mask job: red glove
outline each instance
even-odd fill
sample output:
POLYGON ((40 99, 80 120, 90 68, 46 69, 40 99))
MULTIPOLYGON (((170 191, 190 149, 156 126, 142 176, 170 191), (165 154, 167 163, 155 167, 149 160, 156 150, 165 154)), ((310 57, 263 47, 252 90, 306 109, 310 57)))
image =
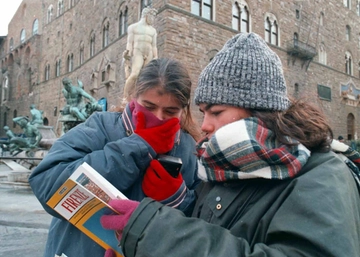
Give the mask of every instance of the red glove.
POLYGON ((116 257, 116 253, 111 249, 107 249, 105 253, 104 257, 116 257))
POLYGON ((134 132, 144 139, 154 150, 158 154, 163 154, 169 152, 173 148, 176 132, 180 129, 179 118, 173 118, 169 120, 165 123, 161 125, 149 128, 146 128, 145 116, 142 112, 138 112, 138 121, 137 126, 134 132))
MULTIPOLYGON (((121 239, 123 230, 135 209, 137 208, 140 203, 137 201, 127 200, 117 199, 113 199, 115 200, 110 200, 108 204, 120 214, 104 215, 100 218, 100 222, 102 226, 106 229, 112 230, 116 230, 118 236, 118 240, 120 240, 121 239)), ((109 257, 111 256, 110 254, 109 257)))
POLYGON ((175 178, 170 175, 164 168, 159 161, 154 159, 150 162, 150 166, 147 168, 142 184, 142 188, 146 196, 147 196, 157 201, 161 201, 166 199, 174 195, 181 186, 183 182, 181 173, 175 178))

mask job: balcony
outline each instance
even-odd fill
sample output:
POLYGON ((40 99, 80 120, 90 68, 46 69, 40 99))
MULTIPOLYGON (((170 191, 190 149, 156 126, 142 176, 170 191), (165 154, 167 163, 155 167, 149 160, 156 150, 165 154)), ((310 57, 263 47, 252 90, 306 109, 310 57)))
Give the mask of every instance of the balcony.
POLYGON ((317 53, 316 48, 306 43, 300 41, 296 39, 294 39, 287 42, 287 53, 292 56, 297 57, 303 60, 312 60, 313 58, 317 53))

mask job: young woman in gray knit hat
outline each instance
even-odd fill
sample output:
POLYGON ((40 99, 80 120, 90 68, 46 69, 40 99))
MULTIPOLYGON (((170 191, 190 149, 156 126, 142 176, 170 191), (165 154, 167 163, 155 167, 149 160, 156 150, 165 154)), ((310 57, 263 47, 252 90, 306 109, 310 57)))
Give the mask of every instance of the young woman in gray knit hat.
POLYGON ((165 206, 149 198, 136 202, 119 200, 123 207, 121 211, 125 215, 104 216, 102 220, 112 219, 112 225, 104 227, 122 231, 121 245, 125 256, 188 256, 193 257, 222 256, 263 256, 275 257, 286 256, 347 256, 360 256, 360 208, 359 185, 354 173, 331 149, 332 131, 322 112, 317 108, 303 101, 295 101, 288 98, 280 59, 267 45, 261 37, 253 33, 243 33, 235 36, 226 43, 222 49, 201 73, 195 95, 195 102, 204 116, 202 129, 207 135, 205 140, 199 142, 199 166, 198 175, 203 181, 197 189, 197 198, 191 217, 186 217, 182 212, 165 206))

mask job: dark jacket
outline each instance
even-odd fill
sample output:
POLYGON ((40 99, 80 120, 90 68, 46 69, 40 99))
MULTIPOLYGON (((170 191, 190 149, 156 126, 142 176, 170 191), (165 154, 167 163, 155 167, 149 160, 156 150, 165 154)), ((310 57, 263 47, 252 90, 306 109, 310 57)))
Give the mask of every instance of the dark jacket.
MULTIPOLYGON (((32 173, 29 179, 32 190, 46 211, 54 216, 50 226, 44 257, 52 257, 56 254, 60 256, 63 252, 67 257, 86 257, 90 256, 103 257, 105 251, 101 247, 60 216, 46 204, 49 199, 80 164, 86 162, 102 175, 130 199, 141 201, 145 196, 141 187, 143 176, 151 160, 156 154, 152 148, 141 138, 132 132, 131 114, 128 108, 123 114, 107 112, 101 113, 95 113, 83 123, 70 130, 55 142, 49 152, 32 173)), ((169 154, 181 158, 183 163, 181 171, 183 178, 188 189, 186 197, 178 208, 183 211, 193 207, 192 205, 195 199, 194 187, 199 183, 196 173, 197 167, 196 156, 194 155, 195 143, 194 139, 187 133, 180 131, 177 137, 174 147, 169 154)), ((175 198, 182 193, 180 189, 173 198, 175 198)))
POLYGON ((187 218, 180 212, 155 202, 148 198, 144 199, 136 210, 125 228, 121 244, 126 257, 138 256, 155 257, 163 256, 182 257, 235 256, 250 257, 313 256, 334 257, 360 257, 360 197, 353 175, 345 164, 333 152, 327 153, 313 153, 299 175, 295 178, 281 181, 258 179, 243 180, 232 183, 203 183, 197 189, 199 196, 193 214, 193 218, 187 218))

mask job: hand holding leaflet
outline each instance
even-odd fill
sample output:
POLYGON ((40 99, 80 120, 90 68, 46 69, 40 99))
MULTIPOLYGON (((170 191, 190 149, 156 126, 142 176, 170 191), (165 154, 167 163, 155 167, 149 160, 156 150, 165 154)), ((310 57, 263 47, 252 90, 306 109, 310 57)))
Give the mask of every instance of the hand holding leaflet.
POLYGON ((158 160, 151 160, 150 165, 146 171, 142 184, 142 188, 145 194, 146 195, 158 201, 162 201, 174 195, 181 186, 183 182, 183 179, 181 173, 175 178, 170 175, 163 167, 158 160))
POLYGON ((137 201, 118 199, 112 199, 114 200, 110 200, 108 204, 115 210, 120 214, 116 214, 104 215, 100 218, 100 222, 103 227, 104 228, 110 230, 114 230, 117 232, 117 236, 118 240, 120 240, 122 236, 122 232, 127 223, 130 218, 130 217, 140 203, 137 201))
POLYGON ((163 154, 169 152, 173 148, 176 134, 180 128, 179 119, 175 118, 170 119, 165 123, 161 125, 153 127, 146 128, 146 123, 145 116, 142 112, 138 112, 138 122, 136 128, 134 132, 146 141, 154 150, 158 154, 163 154))

